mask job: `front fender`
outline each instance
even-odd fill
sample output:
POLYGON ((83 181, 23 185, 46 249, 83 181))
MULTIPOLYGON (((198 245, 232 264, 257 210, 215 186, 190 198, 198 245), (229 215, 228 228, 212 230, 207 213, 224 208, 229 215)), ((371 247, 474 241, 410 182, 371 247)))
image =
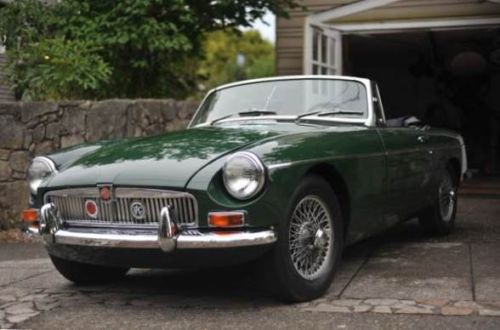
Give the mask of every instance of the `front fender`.
POLYGON ((266 183, 262 191, 256 197, 246 201, 240 201, 230 196, 226 191, 222 181, 222 169, 225 159, 224 157, 202 169, 188 184, 187 190, 196 197, 198 201, 200 218, 199 221, 200 226, 207 226, 207 220, 206 216, 210 211, 233 210, 242 210, 246 211, 246 223, 251 226, 262 227, 277 226, 285 218, 291 197, 301 179, 307 171, 308 166, 304 164, 289 167, 271 168, 266 169, 266 183))

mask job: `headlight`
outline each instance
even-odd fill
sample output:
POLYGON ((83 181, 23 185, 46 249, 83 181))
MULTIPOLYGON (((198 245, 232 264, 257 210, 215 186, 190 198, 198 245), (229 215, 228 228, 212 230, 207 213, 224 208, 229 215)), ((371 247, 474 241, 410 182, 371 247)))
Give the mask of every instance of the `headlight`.
POLYGON ((249 152, 238 152, 230 157, 226 162, 223 168, 223 178, 225 187, 231 196, 241 200, 246 200, 256 195, 263 188, 265 181, 265 172, 263 164, 257 156, 249 152))
POLYGON ((57 171, 54 163, 49 159, 45 157, 35 157, 32 162, 28 170, 27 176, 29 184, 32 194, 36 194, 38 188, 43 179, 47 177, 53 173, 57 171))

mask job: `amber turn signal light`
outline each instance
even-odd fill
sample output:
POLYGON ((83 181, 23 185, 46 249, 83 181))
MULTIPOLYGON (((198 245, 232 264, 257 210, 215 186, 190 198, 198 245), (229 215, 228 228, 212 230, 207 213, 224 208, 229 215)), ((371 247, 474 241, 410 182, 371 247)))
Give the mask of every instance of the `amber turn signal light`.
POLYGON ((25 222, 31 223, 39 221, 38 220, 38 210, 36 209, 27 209, 23 211, 22 216, 22 220, 25 222))
POLYGON ((224 228, 239 227, 243 226, 244 222, 244 212, 211 212, 208 216, 208 220, 209 226, 213 227, 224 228))

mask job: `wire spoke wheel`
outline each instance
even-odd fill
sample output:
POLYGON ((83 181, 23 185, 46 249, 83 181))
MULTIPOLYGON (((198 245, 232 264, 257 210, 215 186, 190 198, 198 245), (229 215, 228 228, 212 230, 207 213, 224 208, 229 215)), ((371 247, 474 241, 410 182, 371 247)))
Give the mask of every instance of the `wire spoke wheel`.
POLYGON ((442 220, 446 222, 450 221, 452 217, 456 201, 456 188, 451 177, 449 173, 444 176, 439 188, 439 208, 442 220))
POLYGON ((310 280, 316 279, 326 272, 327 272, 332 261, 334 231, 332 218, 329 210, 327 206, 318 196, 308 195, 300 200, 294 210, 291 218, 289 230, 289 251, 292 262, 299 275, 305 279, 310 280))

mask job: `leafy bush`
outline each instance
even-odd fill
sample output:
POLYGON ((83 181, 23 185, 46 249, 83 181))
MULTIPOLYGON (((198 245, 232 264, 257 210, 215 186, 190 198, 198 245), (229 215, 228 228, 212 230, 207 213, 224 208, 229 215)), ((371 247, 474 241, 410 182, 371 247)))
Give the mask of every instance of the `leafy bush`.
POLYGON ((109 66, 98 54, 99 49, 85 41, 67 41, 60 38, 43 40, 38 43, 29 44, 20 51, 9 52, 10 64, 8 71, 12 80, 16 83, 15 89, 23 92, 22 99, 29 100, 51 100, 84 98, 105 95, 103 91, 111 76, 111 70, 109 66))

